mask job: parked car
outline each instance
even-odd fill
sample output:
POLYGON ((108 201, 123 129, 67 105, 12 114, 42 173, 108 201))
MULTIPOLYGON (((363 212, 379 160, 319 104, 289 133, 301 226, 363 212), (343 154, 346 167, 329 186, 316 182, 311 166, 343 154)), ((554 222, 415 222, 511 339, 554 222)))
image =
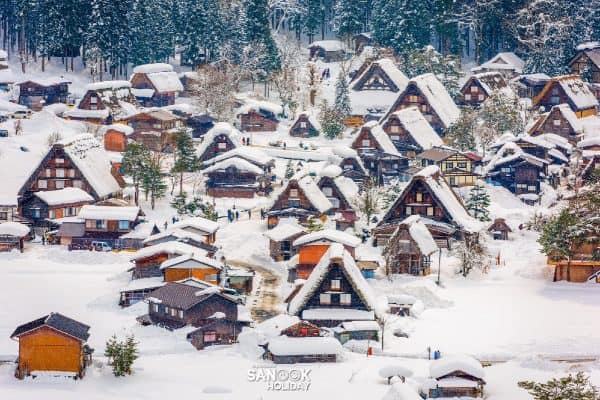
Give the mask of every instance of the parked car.
POLYGON ((113 250, 113 249, 107 242, 99 241, 92 241, 91 245, 93 250, 97 251, 108 252, 113 250))
POLYGON ((7 113, 3 112, 0 112, 0 123, 3 122, 7 121, 8 120, 8 116, 7 113))
POLYGON ((16 119, 28 119, 30 118, 32 114, 31 110, 19 110, 12 113, 11 118, 16 119))
POLYGON ((8 137, 8 131, 3 129, 0 129, 0 137, 8 137))

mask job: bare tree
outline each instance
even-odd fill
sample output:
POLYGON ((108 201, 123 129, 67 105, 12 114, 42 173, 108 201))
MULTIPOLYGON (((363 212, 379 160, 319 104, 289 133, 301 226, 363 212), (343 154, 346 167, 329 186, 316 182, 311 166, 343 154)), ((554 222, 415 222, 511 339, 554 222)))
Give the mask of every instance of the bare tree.
POLYGON ((300 46, 300 42, 289 35, 279 35, 277 41, 281 63, 281 69, 275 72, 271 76, 271 81, 277 90, 280 100, 285 108, 289 110, 293 119, 299 103, 299 74, 302 66, 300 46))
POLYGON ((188 91, 196 106, 202 111, 211 115, 220 120, 228 120, 231 116, 231 111, 235 100, 233 94, 238 83, 236 78, 231 78, 236 74, 230 74, 226 70, 211 66, 205 66, 198 72, 196 77, 191 78, 191 82, 188 91))
POLYGON ((380 211, 379 203, 380 197, 377 185, 375 179, 369 178, 365 180, 362 191, 355 199, 355 204, 357 208, 361 213, 365 215, 368 224, 370 223, 371 217, 375 214, 380 211))

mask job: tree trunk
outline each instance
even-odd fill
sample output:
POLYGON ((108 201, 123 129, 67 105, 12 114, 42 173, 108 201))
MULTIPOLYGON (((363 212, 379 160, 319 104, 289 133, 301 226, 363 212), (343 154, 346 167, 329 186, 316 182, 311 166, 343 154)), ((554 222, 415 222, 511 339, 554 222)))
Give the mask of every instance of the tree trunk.
POLYGON ((179 194, 182 195, 183 191, 183 172, 180 173, 179 184, 179 194))
POLYGON ((136 183, 134 186, 135 188, 134 197, 134 201, 136 206, 139 206, 139 184, 136 183))

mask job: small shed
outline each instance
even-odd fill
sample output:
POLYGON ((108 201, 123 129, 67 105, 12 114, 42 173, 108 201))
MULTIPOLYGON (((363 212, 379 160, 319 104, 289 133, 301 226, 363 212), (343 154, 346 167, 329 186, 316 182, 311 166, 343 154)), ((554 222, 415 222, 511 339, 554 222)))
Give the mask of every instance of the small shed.
POLYGON ((333 328, 332 329, 336 338, 343 344, 350 340, 366 340, 379 341, 380 335, 380 325, 375 321, 347 321, 342 323, 338 326, 333 328))
POLYGON ((360 270, 363 276, 367 279, 373 279, 375 276, 375 272, 379 267, 379 262, 376 260, 372 260, 361 258, 359 257, 356 262, 357 266, 360 270))
POLYGON ((416 303, 417 299, 413 296, 406 294, 401 294, 397 295, 388 295, 387 298, 389 313, 401 316, 410 316, 410 311, 414 304, 416 303))
POLYGON ((459 398, 463 397, 472 398, 482 398, 484 385, 487 383, 484 380, 485 373, 480 362, 472 357, 464 355, 449 356, 433 361, 430 367, 430 376, 432 377, 423 384, 422 391, 425 396, 431 398, 459 398))
POLYGON ((89 326, 58 313, 52 313, 17 327, 10 337, 19 341, 19 349, 18 366, 15 374, 20 379, 30 375, 35 376, 39 374, 50 373, 58 375, 70 375, 81 378, 85 375, 85 368, 91 364, 91 355, 93 351, 86 344, 89 334, 89 326))
POLYGON ((281 331, 281 335, 289 337, 316 337, 321 336, 322 330, 317 326, 307 321, 300 321, 286 328, 281 331))
POLYGON ((329 337, 303 337, 293 338, 285 336, 280 336, 272 340, 268 343, 266 352, 264 358, 272 360, 276 364, 310 363, 319 362, 336 362, 343 351, 341 345, 335 338, 329 337))
POLYGON ((16 222, 6 222, 1 224, 0 225, 0 252, 5 251, 9 251, 14 249, 18 249, 22 253, 24 249, 24 242, 30 233, 30 228, 23 224, 16 222))
POLYGON ((321 126, 318 120, 314 114, 310 112, 300 112, 294 123, 292 125, 289 132, 290 136, 297 137, 311 137, 318 136, 321 129, 321 126))
POLYGON ((293 242, 297 239, 306 234, 306 229, 295 221, 295 219, 282 219, 276 227, 266 232, 264 235, 269 238, 269 246, 271 258, 276 261, 287 261, 295 254, 293 246, 293 242))
POLYGON ((321 59, 325 62, 335 62, 344 60, 346 56, 346 51, 343 42, 336 40, 324 40, 312 42, 308 47, 310 54, 310 59, 321 59))
POLYGON ((217 345, 226 345, 235 343, 239 333, 245 325, 238 321, 234 321, 224 318, 224 314, 217 311, 211 321, 203 325, 187 334, 187 339, 197 350, 201 350, 208 346, 217 345))
POLYGON ((495 240, 508 240, 508 234, 513 232, 512 231, 503 218, 496 218, 493 222, 488 229, 488 232, 490 232, 495 240))

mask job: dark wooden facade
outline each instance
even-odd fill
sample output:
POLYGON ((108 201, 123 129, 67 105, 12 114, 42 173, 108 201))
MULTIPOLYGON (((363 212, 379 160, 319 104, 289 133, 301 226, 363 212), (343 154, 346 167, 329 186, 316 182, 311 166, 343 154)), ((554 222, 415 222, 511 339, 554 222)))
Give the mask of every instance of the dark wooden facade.
POLYGON ((82 206, 90 204, 90 201, 71 202, 67 203, 49 205, 36 196, 29 196, 21 204, 21 216, 31 222, 34 227, 48 227, 50 223, 45 219, 56 219, 66 217, 76 217, 82 206))
POLYGON ((272 132, 276 131, 279 122, 276 115, 269 111, 261 109, 256 110, 250 110, 245 113, 239 114, 240 122, 240 129, 245 132, 272 132))
POLYGON ((322 330, 317 326, 307 321, 300 321, 295 324, 281 331, 281 335, 289 337, 316 337, 321 336, 322 330))
POLYGON ((303 224, 306 223, 309 217, 320 217, 322 214, 317 207, 313 205, 296 179, 291 179, 284 190, 279 195, 272 206, 267 213, 268 219, 268 229, 275 227, 278 223, 280 218, 289 217, 298 218, 299 222, 303 224))
POLYGON ((448 184, 453 187, 457 187, 470 186, 474 185, 479 176, 478 174, 474 172, 475 166, 482 158, 471 154, 463 153, 453 150, 438 148, 433 148, 422 153, 417 156, 417 161, 420 167, 426 167, 432 165, 438 166, 448 184))
POLYGON ((138 102, 145 107, 162 107, 175 104, 175 100, 177 93, 176 91, 160 92, 156 90, 156 88, 146 74, 142 73, 134 73, 130 80, 133 89, 149 89, 154 91, 153 95, 149 97, 136 96, 138 102))
POLYGON ((187 339, 197 350, 201 350, 209 346, 216 345, 226 345, 236 343, 238 335, 246 324, 226 319, 218 319, 210 322, 187 334, 187 339))
POLYGON ((199 160, 203 162, 211 159, 223 153, 227 152, 236 148, 236 145, 231 138, 231 137, 225 134, 218 134, 213 137, 210 144, 206 147, 205 151, 200 154, 198 154, 199 160))
POLYGON ((278 241, 271 239, 269 240, 269 244, 270 254, 271 258, 276 261, 286 261, 293 257, 296 253, 293 246, 293 242, 300 237, 306 234, 306 233, 302 231, 278 241))
POLYGON ((309 116, 305 113, 301 113, 296 120, 290 129, 289 135, 295 137, 305 137, 305 138, 317 136, 319 135, 319 130, 310 120, 309 116))
POLYGON ((578 52, 571 60, 568 65, 572 73, 579 75, 585 80, 592 83, 600 83, 600 46, 584 49, 578 52))
POLYGON ((545 107, 548 111, 554 106, 561 104, 568 104, 571 108, 578 118, 583 118, 588 116, 597 115, 597 101, 595 105, 587 105, 583 107, 577 104, 575 100, 562 86, 561 82, 565 82, 569 85, 574 87, 573 91, 577 92, 577 95, 580 96, 587 91, 591 97, 593 96, 586 83, 584 83, 578 75, 566 75, 553 78, 546 84, 544 88, 538 96, 533 99, 533 107, 545 107))
POLYGON ((418 245, 410 234, 409 227, 405 224, 399 224, 398 228, 390 238, 387 244, 394 243, 393 247, 397 252, 387 257, 387 263, 386 268, 389 274, 408 274, 416 276, 425 276, 430 274, 431 259, 431 255, 426 255, 422 253, 418 245))
POLYGON ((66 81, 49 84, 44 84, 32 81, 26 81, 16 84, 19 88, 19 94, 18 103, 27 107, 35 111, 41 110, 44 106, 57 103, 66 103, 69 92, 69 84, 71 83, 66 81))
POLYGON ((552 133, 560 136, 568 140, 573 144, 577 142, 582 132, 578 127, 574 127, 570 119, 566 118, 566 113, 572 114, 572 118, 577 118, 573 112, 568 106, 558 105, 551 108, 550 112, 541 116, 532 127, 529 131, 530 136, 536 136, 547 133, 552 133))
POLYGON ((103 138, 104 146, 105 150, 109 151, 120 152, 124 152, 127 146, 128 142, 128 135, 123 131, 118 129, 108 128, 104 134, 103 138))
POLYGON ((232 166, 225 169, 220 169, 212 171, 207 174, 208 179, 206 183, 206 189, 209 196, 216 197, 247 198, 253 198, 255 194, 266 195, 271 191, 271 181, 269 177, 264 174, 258 175, 251 171, 245 171, 232 166))
POLYGON ((442 377, 436 378, 437 384, 435 388, 431 388, 428 390, 427 397, 431 399, 440 398, 448 399, 453 398, 483 398, 483 387, 486 382, 481 379, 459 370, 450 373, 442 377), (444 380, 453 381, 457 379, 474 382, 471 384, 466 384, 463 386, 454 382, 447 384, 449 385, 444 384, 444 380))
POLYGON ((541 174, 545 174, 546 169, 544 164, 540 165, 529 161, 523 158, 517 158, 509 162, 504 163, 490 170, 487 175, 494 181, 499 183, 515 194, 517 195, 526 194, 539 194, 541 186, 541 174))
POLYGON ((512 232, 511 228, 507 225, 505 219, 501 218, 496 218, 493 222, 488 229, 488 232, 490 232, 495 240, 508 240, 508 234, 512 232))
POLYGON ((362 186, 365 180, 369 176, 367 171, 357 157, 346 157, 341 159, 340 163, 338 165, 342 170, 341 176, 347 177, 351 179, 360 187, 362 186))
POLYGON ((347 211, 354 211, 351 202, 350 204, 351 199, 347 199, 336 183, 334 178, 327 176, 322 176, 318 181, 317 185, 325 195, 330 201, 333 206, 330 212, 347 211))

